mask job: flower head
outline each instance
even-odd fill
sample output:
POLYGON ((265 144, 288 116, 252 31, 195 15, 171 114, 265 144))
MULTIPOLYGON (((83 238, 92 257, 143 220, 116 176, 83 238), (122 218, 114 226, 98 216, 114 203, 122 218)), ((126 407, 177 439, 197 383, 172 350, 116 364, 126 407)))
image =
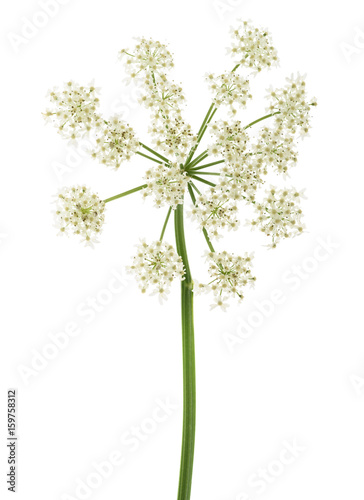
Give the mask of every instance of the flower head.
POLYGON ((225 192, 221 189, 211 188, 208 192, 208 194, 202 194, 198 196, 195 206, 191 210, 190 215, 193 219, 197 220, 201 228, 206 230, 215 238, 220 238, 222 229, 236 230, 239 226, 239 222, 236 217, 238 210, 236 203, 229 196, 227 192, 225 192))
POLYGON ((185 172, 181 170, 177 164, 168 165, 166 164, 160 164, 148 170, 145 175, 147 186, 143 192, 143 196, 145 197, 153 195, 155 200, 155 204, 157 208, 167 205, 176 210, 177 205, 183 203, 183 198, 188 182, 188 178, 185 172))
POLYGON ((292 76, 286 79, 288 83, 285 87, 278 89, 269 88, 268 95, 272 103, 266 109, 271 113, 277 113, 275 117, 276 123, 278 127, 285 127, 290 133, 294 134, 298 132, 303 136, 308 134, 310 127, 310 117, 311 106, 316 106, 317 102, 315 98, 309 99, 306 92, 306 86, 305 77, 298 74, 297 77, 292 76))
POLYGON ((139 142, 136 138, 133 130, 129 125, 124 122, 117 116, 113 116, 108 120, 103 120, 96 132, 96 146, 91 152, 92 157, 97 159, 104 165, 117 169, 119 168, 122 161, 129 160, 133 154, 137 152, 139 148, 139 142))
POLYGON ((93 246, 93 243, 97 242, 97 238, 101 231, 104 223, 104 219, 105 203, 94 193, 84 186, 74 186, 61 189, 56 199, 56 205, 55 216, 56 224, 59 228, 61 234, 72 234, 79 235, 86 244, 93 246))
POLYGON ((45 119, 53 123, 57 128, 59 133, 65 138, 73 141, 82 136, 90 131, 93 125, 99 122, 100 116, 96 113, 99 106, 98 90, 93 85, 87 86, 81 86, 71 80, 64 85, 62 90, 55 88, 48 93, 52 108, 48 108, 44 114, 45 119))
POLYGON ((236 113, 236 106, 240 106, 241 108, 245 108, 249 99, 251 99, 249 80, 244 78, 235 72, 230 71, 218 76, 211 73, 207 74, 206 77, 210 90, 214 95, 214 104, 218 107, 222 105, 226 105, 230 106, 231 112, 234 116, 236 113))
POLYGON ((167 73, 174 66, 172 56, 166 46, 158 41, 141 38, 132 51, 126 50, 121 51, 121 56, 125 61, 125 67, 128 74, 142 90, 142 95, 138 101, 151 112, 153 121, 149 131, 153 138, 153 143, 157 149, 178 161, 183 161, 196 140, 196 136, 193 132, 189 124, 184 121, 182 111, 185 105, 185 97, 181 85, 169 80, 167 73))
POLYGON ((154 40, 142 37, 138 39, 137 43, 132 54, 130 53, 129 49, 120 50, 119 57, 125 61, 125 66, 129 74, 135 75, 142 71, 159 75, 163 75, 166 70, 171 68, 174 66, 172 54, 168 50, 166 45, 154 40))
POLYGON ((276 127, 272 128, 264 127, 261 130, 256 142, 254 145, 254 153, 259 160, 266 173, 270 167, 277 173, 286 175, 290 168, 296 164, 298 160, 298 156, 296 148, 296 143, 294 137, 282 127, 276 127))
POLYGON ((206 252, 206 259, 209 266, 209 271, 210 281, 207 285, 201 284, 197 284, 197 291, 206 292, 212 292, 215 297, 215 301, 211 308, 219 306, 225 309, 227 305, 227 300, 231 297, 238 297, 241 301, 243 298, 243 290, 245 286, 249 285, 253 286, 256 279, 251 272, 251 267, 253 255, 245 253, 245 256, 235 256, 224 251, 219 253, 211 252, 206 252))
POLYGON ((153 143, 159 150, 173 158, 175 156, 176 161, 183 162, 186 158, 189 151, 196 139, 196 135, 192 131, 191 126, 178 118, 168 120, 168 127, 166 127, 167 121, 163 122, 157 119, 149 130, 153 137, 153 143))
POLYGON ((220 121, 214 123, 210 128, 212 135, 216 141, 213 145, 210 145, 209 151, 217 154, 221 154, 225 160, 224 166, 221 169, 221 177, 219 182, 219 186, 222 192, 227 193, 230 199, 237 200, 243 199, 252 201, 255 197, 255 193, 257 189, 262 182, 262 174, 266 173, 263 167, 262 156, 253 151, 250 138, 245 130, 242 126, 240 121, 235 121, 231 123, 224 121, 220 121))
POLYGON ((244 21, 236 28, 232 28, 231 30, 233 42, 229 51, 234 59, 235 63, 253 69, 255 73, 260 71, 265 68, 269 68, 278 64, 278 59, 277 52, 272 43, 270 34, 266 31, 255 27, 248 21, 244 21))
POLYGON ((137 252, 133 259, 132 265, 128 267, 128 271, 135 275, 142 293, 145 293, 150 286, 153 290, 153 294, 158 294, 162 300, 165 299, 170 290, 171 285, 174 279, 182 280, 184 276, 184 269, 181 257, 177 254, 172 245, 164 242, 158 241, 148 244, 143 240, 137 247, 137 252))
POLYGON ((302 233, 304 229, 304 225, 302 222, 302 211, 299 205, 303 194, 294 189, 277 189, 272 187, 266 193, 267 195, 262 202, 256 204, 255 209, 257 217, 251 221, 252 228, 257 228, 268 236, 272 238, 271 248, 275 248, 280 240, 287 238, 296 236, 302 233))

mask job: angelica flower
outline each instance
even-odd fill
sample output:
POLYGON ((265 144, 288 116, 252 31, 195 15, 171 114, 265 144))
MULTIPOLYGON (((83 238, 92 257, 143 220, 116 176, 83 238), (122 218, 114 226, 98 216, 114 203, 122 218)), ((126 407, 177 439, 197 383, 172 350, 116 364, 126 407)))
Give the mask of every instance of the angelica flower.
POLYGON ((208 195, 204 194, 199 195, 194 206, 189 214, 191 218, 197 221, 202 229, 206 229, 210 235, 218 239, 222 236, 220 231, 223 229, 235 230, 239 227, 239 222, 236 216, 238 208, 234 200, 229 197, 228 193, 220 189, 212 188, 208 191, 208 195))
POLYGON ((49 92, 48 96, 51 102, 52 107, 47 109, 43 115, 47 121, 53 123, 57 128, 59 133, 65 138, 74 141, 89 132, 93 126, 99 122, 100 116, 96 113, 99 106, 98 90, 92 85, 87 87, 79 85, 73 81, 69 81, 64 86, 63 90, 56 88, 49 92))
POLYGON ((208 270, 210 278, 208 285, 197 283, 196 291, 201 292, 212 292, 215 297, 215 302, 211 305, 211 309, 218 307, 226 310, 227 300, 231 297, 238 297, 239 301, 243 299, 243 288, 248 285, 254 286, 256 278, 252 274, 251 267, 253 256, 252 254, 245 253, 244 256, 236 256, 225 251, 219 253, 213 252, 206 252, 206 260, 209 266, 208 270))
POLYGON ((295 79, 293 75, 286 79, 288 83, 284 88, 278 89, 270 88, 268 96, 271 100, 271 104, 266 109, 271 113, 277 113, 275 117, 276 124, 280 127, 285 126, 293 135, 298 131, 303 136, 308 134, 310 128, 311 106, 316 106, 317 102, 315 98, 309 99, 306 92, 306 86, 305 77, 298 74, 295 79))
POLYGON ((278 189, 271 187, 263 201, 255 205, 255 210, 257 217, 251 221, 251 225, 272 238, 272 242, 269 248, 275 248, 280 240, 296 236, 302 233, 305 227, 302 221, 302 211, 300 207, 300 201, 303 197, 303 193, 298 191, 293 188, 289 189, 278 189))
POLYGON ((240 159, 240 155, 245 153, 247 149, 249 141, 249 136, 242 126, 240 121, 227 122, 227 121, 220 120, 213 123, 210 127, 211 136, 215 139, 215 143, 209 147, 209 154, 216 156, 218 154, 220 154, 229 162, 240 159))
POLYGON ((278 65, 278 59, 277 52, 272 43, 271 36, 268 31, 255 28, 249 21, 243 21, 241 25, 231 30, 233 42, 229 52, 234 59, 235 63, 247 67, 252 68, 255 73, 259 72, 264 68, 278 65))
POLYGON ((273 128, 263 127, 254 146, 254 153, 264 167, 265 173, 271 167, 278 173, 283 175, 287 174, 288 170, 297 163, 298 157, 295 140, 293 136, 282 127, 277 127, 273 128))
POLYGON ((135 46, 133 54, 130 54, 129 49, 122 49, 119 54, 121 60, 126 58, 125 66, 129 74, 136 74, 142 71, 154 73, 158 76, 166 70, 172 68, 174 65, 172 55, 167 48, 167 46, 158 41, 150 39, 143 38, 136 39, 139 41, 135 46))
POLYGON ((248 99, 251 99, 249 80, 242 77, 238 74, 230 71, 218 76, 211 73, 206 75, 206 81, 208 82, 210 90, 214 95, 214 104, 218 107, 224 104, 230 106, 231 112, 234 116, 236 109, 235 104, 245 109, 248 99))
POLYGON ((263 181, 262 176, 266 171, 263 167, 263 160, 261 155, 253 149, 250 138, 245 130, 242 126, 240 121, 235 121, 231 123, 224 121, 217 121, 210 128, 211 134, 216 140, 215 144, 209 146, 209 152, 222 155, 225 160, 224 166, 221 168, 219 186, 222 192, 228 193, 229 197, 234 200, 247 199, 251 201, 254 200, 256 190, 263 181))
POLYGON ((139 102, 151 112, 153 120, 149 131, 152 135, 154 144, 158 150, 170 156, 172 161, 184 161, 195 142, 197 137, 192 131, 191 127, 183 118, 183 108, 185 104, 185 97, 181 86, 169 80, 167 76, 167 71, 174 67, 172 56, 165 45, 158 41, 142 39, 138 42, 133 51, 125 50, 121 51, 121 56, 124 60, 127 73, 132 76, 136 84, 141 88, 142 92, 139 102))
POLYGON ((88 188, 84 186, 76 186, 72 187, 67 187, 60 190, 56 199, 55 221, 60 230, 60 234, 74 234, 80 236, 85 243, 91 246, 95 243, 104 223, 104 219, 105 203, 94 193, 88 188))
POLYGON ((129 272, 134 274, 138 282, 142 293, 145 293, 150 286, 153 290, 153 294, 159 294, 161 300, 164 300, 169 292, 172 283, 175 279, 182 280, 184 276, 184 268, 181 257, 177 254, 172 245, 159 241, 155 241, 148 245, 143 239, 137 247, 137 252, 133 259, 132 265, 127 268, 129 272))
POLYGON ((192 131, 190 124, 186 124, 181 120, 176 118, 173 120, 168 121, 168 127, 166 127, 166 122, 162 123, 155 121, 153 126, 149 130, 154 139, 152 141, 157 149, 181 162, 185 160, 188 153, 196 139, 196 135, 192 131))
POLYGON ((118 169, 122 161, 131 159, 129 158, 139 150, 139 142, 136 138, 133 130, 129 125, 124 122, 117 116, 113 116, 108 121, 104 120, 99 126, 96 131, 96 147, 91 152, 92 157, 99 160, 103 164, 118 169))
POLYGON ((189 180, 185 172, 181 170, 177 164, 165 165, 167 164, 160 164, 146 171, 144 179, 147 181, 147 187, 143 191, 143 197, 154 196, 155 206, 158 208, 167 205, 175 209, 177 205, 183 203, 183 197, 189 180))

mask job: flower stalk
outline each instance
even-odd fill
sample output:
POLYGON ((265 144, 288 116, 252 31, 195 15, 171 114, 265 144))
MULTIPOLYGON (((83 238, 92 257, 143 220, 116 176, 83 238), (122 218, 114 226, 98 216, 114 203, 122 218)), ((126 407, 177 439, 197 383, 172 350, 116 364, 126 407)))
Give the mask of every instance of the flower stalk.
POLYGON ((177 252, 182 259, 185 271, 185 278, 181 283, 181 309, 182 331, 183 369, 183 419, 182 442, 179 485, 177 500, 189 500, 191 492, 194 456, 196 413, 196 392, 195 369, 194 323, 193 312, 193 283, 188 260, 184 229, 184 206, 180 203, 175 211, 175 233, 177 252))

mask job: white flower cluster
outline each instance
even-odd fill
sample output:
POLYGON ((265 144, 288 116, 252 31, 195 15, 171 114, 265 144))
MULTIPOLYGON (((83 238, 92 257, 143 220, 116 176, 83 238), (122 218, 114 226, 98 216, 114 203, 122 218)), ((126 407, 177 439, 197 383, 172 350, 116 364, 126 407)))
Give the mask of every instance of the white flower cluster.
POLYGON ((64 187, 59 193, 56 199, 56 207, 55 216, 56 224, 60 229, 60 234, 72 234, 79 235, 87 245, 93 246, 93 243, 97 242, 97 238, 101 231, 104 221, 105 203, 94 193, 84 186, 64 187))
POLYGON ((161 164, 146 171, 144 179, 147 181, 147 186, 143 191, 143 198, 153 195, 155 200, 155 206, 158 208, 167 205, 176 210, 177 205, 183 203, 183 198, 189 179, 184 171, 180 169, 179 165, 175 164, 168 165, 166 164, 161 164))
POLYGON ((132 128, 124 122, 119 119, 119 117, 115 116, 106 121, 106 120, 102 122, 96 132, 96 147, 91 152, 92 157, 99 160, 100 163, 118 169, 122 161, 129 160, 133 154, 137 152, 139 148, 139 143, 132 128))
POLYGON ((199 195, 195 204, 189 214, 193 219, 198 221, 199 225, 207 230, 209 234, 217 239, 221 237, 220 231, 223 229, 235 230, 239 227, 239 222, 236 217, 238 210, 238 208, 234 200, 232 200, 228 193, 215 188, 211 188, 208 193, 199 195))
POLYGON ((184 122, 182 115, 182 107, 185 103, 185 99, 181 86, 169 81, 166 72, 173 67, 173 58, 167 47, 158 41, 143 38, 138 41, 132 54, 127 50, 121 50, 120 55, 125 61, 125 68, 131 79, 144 90, 140 102, 150 110, 152 114, 153 122, 150 131, 153 137, 153 141, 157 148, 167 154, 175 156, 176 161, 183 161, 196 140, 196 136, 191 131, 191 127, 184 122))
POLYGON ((310 114, 311 106, 316 106, 317 102, 315 98, 311 99, 307 98, 305 77, 298 74, 295 79, 293 75, 286 79, 288 83, 283 89, 274 89, 270 88, 268 96, 271 98, 271 103, 267 110, 270 113, 280 113, 275 116, 276 123, 279 128, 284 127, 292 134, 298 132, 303 136, 308 134, 310 127, 310 114))
POLYGON ((303 232, 305 227, 302 221, 302 211, 299 205, 303 194, 293 189, 278 189, 271 187, 267 194, 266 198, 262 202, 255 205, 255 210, 258 216, 250 222, 253 228, 257 228, 268 236, 271 236, 272 241, 269 248, 275 248, 281 239, 297 236, 303 232))
POLYGON ((198 292, 212 292, 216 299, 210 308, 220 307, 225 311, 227 307, 227 300, 231 297, 237 296, 241 301, 243 298, 243 288, 249 284, 253 286, 256 279, 251 272, 251 266, 253 255, 245 253, 244 257, 240 256, 235 256, 224 251, 220 253, 212 252, 206 252, 206 259, 209 265, 209 273, 211 280, 208 284, 196 283, 194 288, 198 292))
POLYGON ((235 115, 237 112, 236 106, 240 106, 242 109, 246 107, 248 99, 251 99, 249 80, 244 78, 235 72, 227 72, 218 76, 210 73, 205 76, 210 89, 214 95, 214 104, 218 107, 224 104, 230 106, 231 115, 235 115))
POLYGON ((96 145, 90 148, 90 153, 93 158, 97 159, 103 164, 117 169, 122 161, 127 160, 139 150, 139 143, 132 128, 116 116, 106 120, 96 112, 99 105, 98 91, 94 86, 84 87, 70 81, 65 86, 63 90, 55 89, 48 94, 53 107, 44 113, 45 120, 52 122, 57 127, 60 134, 73 142, 87 134, 93 133, 89 140, 95 139, 96 145))
POLYGON ((184 276, 184 269, 181 257, 177 254, 172 245, 164 242, 158 241, 148 244, 143 240, 137 247, 137 254, 134 256, 132 265, 126 269, 135 275, 142 293, 145 293, 150 286, 153 290, 152 295, 158 294, 161 300, 166 299, 172 283, 174 279, 182 280, 184 276))
POLYGON ((210 145, 208 150, 211 155, 220 155, 224 158, 225 162, 220 171, 219 187, 221 192, 228 193, 230 198, 238 201, 243 199, 254 203, 257 190, 263 183, 263 176, 267 175, 270 168, 280 174, 286 175, 289 169, 297 163, 297 152, 295 146, 295 138, 280 127, 271 128, 263 127, 258 136, 253 140, 249 137, 246 129, 242 126, 240 120, 229 123, 225 121, 217 121, 210 128, 211 134, 215 139, 214 144, 210 145))
POLYGON ((233 44, 229 51, 234 59, 235 63, 247 67, 252 68, 255 72, 259 72, 264 68, 268 68, 278 65, 278 58, 276 49, 273 47, 270 34, 266 31, 255 28, 249 21, 244 21, 236 28, 231 29, 233 44))
POLYGON ((96 111, 99 106, 98 90, 92 85, 86 87, 79 85, 72 81, 68 81, 62 89, 55 88, 47 93, 53 107, 47 109, 44 115, 46 121, 53 123, 57 128, 59 133, 65 138, 74 141, 78 138, 89 132, 93 126, 99 122, 100 118, 96 111))
POLYGON ((121 59, 126 57, 126 62, 125 62, 129 75, 133 78, 138 78, 141 71, 151 72, 155 74, 163 74, 164 71, 173 67, 174 66, 172 54, 169 51, 165 45, 155 40, 143 38, 139 38, 134 50, 134 54, 130 54, 127 49, 122 49, 119 54, 121 59))
POLYGON ((215 143, 208 148, 209 155, 215 156, 222 155, 225 160, 230 163, 237 163, 241 162, 242 158, 247 152, 249 141, 249 136, 241 125, 240 121, 227 122, 227 121, 220 120, 213 123, 210 127, 211 134, 215 139, 215 143))
POLYGON ((191 147, 191 144, 196 140, 196 136, 192 131, 191 126, 176 118, 174 120, 168 121, 168 127, 165 127, 167 121, 162 125, 157 121, 153 127, 149 128, 149 131, 153 137, 152 143, 159 149, 171 157, 174 156, 180 160, 184 159, 191 147))
POLYGON ((296 143, 294 137, 286 131, 280 127, 271 128, 263 127, 254 146, 254 153, 261 163, 265 173, 267 173, 269 167, 271 167, 279 174, 286 175, 289 169, 296 165, 298 158, 298 154, 296 148, 296 143))
POLYGON ((266 172, 263 166, 263 160, 261 154, 259 154, 251 147, 249 136, 242 126, 240 121, 235 121, 231 123, 224 121, 220 121, 214 123, 211 127, 211 131, 216 141, 209 149, 210 154, 221 154, 226 161, 221 169, 221 176, 219 181, 219 185, 221 192, 228 193, 229 198, 237 201, 243 199, 250 201, 254 201, 256 190, 262 182, 262 174, 266 172))

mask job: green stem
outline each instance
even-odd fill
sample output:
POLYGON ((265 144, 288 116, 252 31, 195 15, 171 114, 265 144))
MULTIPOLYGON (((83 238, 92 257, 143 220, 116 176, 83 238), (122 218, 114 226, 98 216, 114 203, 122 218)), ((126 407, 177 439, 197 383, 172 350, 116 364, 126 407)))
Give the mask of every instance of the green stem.
POLYGON ((145 149, 156 156, 164 161, 164 162, 169 164, 169 160, 165 157, 152 149, 141 142, 138 143, 145 149))
POLYGON ((201 195, 201 193, 196 186, 191 180, 188 185, 188 189, 190 193, 192 200, 194 204, 196 203, 196 199, 195 198, 192 190, 191 189, 191 185, 195 191, 200 195, 201 195))
POLYGON ((193 171, 198 170, 204 169, 209 167, 212 166, 223 163, 226 161, 224 160, 220 160, 218 161, 217 161, 207 164, 194 168, 193 167, 193 171))
POLYGON ((159 164, 161 164, 161 161, 157 159, 153 158, 150 156, 145 154, 138 151, 139 152, 135 153, 141 156, 149 159, 159 164))
POLYGON ((194 169, 189 171, 189 174, 191 174, 195 175, 196 172, 200 173, 198 174, 201 175, 209 175, 220 176, 221 174, 217 172, 200 172, 197 170, 195 171, 194 169))
POLYGON ((171 215, 172 207, 170 207, 167 214, 162 230, 160 237, 160 241, 162 241, 165 233, 166 227, 167 227, 170 216, 171 215))
MULTIPOLYGON (((188 184, 188 190, 192 201, 195 206, 196 204, 196 198, 193 192, 192 187, 200 194, 199 190, 197 188, 192 181, 188 184)), ((215 250, 208 235, 207 231, 204 227, 202 230, 202 231, 208 246, 211 252, 215 252, 215 250)))
POLYGON ((246 129, 247 129, 260 122, 264 120, 274 116, 281 113, 278 110, 277 112, 266 115, 252 122, 243 128, 246 129))
POLYGON ((104 203, 107 203, 112 201, 126 196, 130 194, 134 193, 143 189, 147 187, 147 184, 143 184, 145 185, 142 185, 127 191, 104 200, 103 199, 104 203))
POLYGON ((194 454, 196 414, 195 348, 194 343, 193 297, 193 285, 191 273, 189 265, 185 240, 184 225, 183 204, 180 204, 175 211, 175 232, 177 251, 182 259, 185 269, 185 278, 181 283, 181 308, 182 330, 183 366, 183 421, 182 444, 180 471, 178 494, 177 500, 190 500, 192 481, 194 454))
POLYGON ((216 184, 206 180, 202 178, 195 175, 191 175, 191 179, 192 178, 199 181, 203 183, 211 186, 214 187, 216 186, 216 184))
POLYGON ((204 227, 203 229, 203 233, 210 250, 215 253, 215 250, 208 235, 207 231, 204 227))
POLYGON ((208 157, 208 153, 206 149, 203 153, 202 153, 194 160, 189 164, 187 165, 185 165, 185 170, 188 172, 189 169, 192 168, 203 160, 208 157))
POLYGON ((213 111, 214 107, 214 103, 212 103, 203 121, 198 133, 196 142, 194 146, 192 147, 190 152, 185 163, 186 167, 192 159, 195 152, 203 136, 206 129, 207 125, 210 122, 207 120, 211 120, 213 115, 210 117, 211 113, 215 114, 214 113, 213 111))

